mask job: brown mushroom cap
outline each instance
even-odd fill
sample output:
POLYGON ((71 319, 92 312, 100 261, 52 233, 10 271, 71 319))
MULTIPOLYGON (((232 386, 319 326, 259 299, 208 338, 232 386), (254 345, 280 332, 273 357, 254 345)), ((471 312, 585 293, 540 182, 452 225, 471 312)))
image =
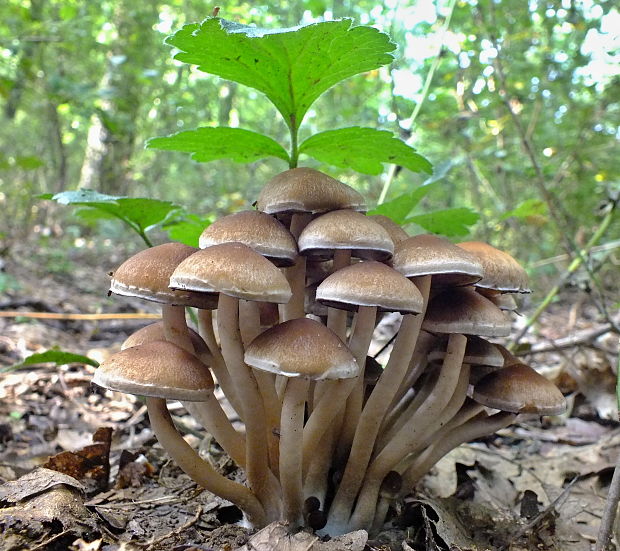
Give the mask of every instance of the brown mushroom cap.
POLYGON ((482 277, 482 266, 474 255, 467 253, 449 241, 434 235, 424 234, 410 237, 398 243, 395 248, 393 263, 394 268, 408 277, 415 277, 429 275, 433 276, 432 282, 434 287, 468 285, 477 281, 482 277))
POLYGON ((335 272, 324 280, 317 289, 316 299, 327 306, 344 309, 355 309, 359 306, 376 306, 379 310, 406 313, 421 313, 423 306, 422 296, 416 285, 400 273, 386 265, 375 261, 367 261, 348 266, 335 272))
POLYGON ((204 401, 213 392, 214 384, 208 368, 195 356, 170 342, 162 341, 161 340, 128 348, 111 356, 97 368, 93 379, 93 383, 108 389, 130 394, 189 401, 204 401))
POLYGON ((254 339, 247 348, 245 354, 245 362, 255 368, 289 377, 303 377, 318 380, 356 377, 359 372, 359 367, 346 345, 329 329, 320 323, 307 318, 297 318, 277 325, 267 330, 254 339))
POLYGON ((299 167, 288 170, 277 175, 266 184, 259 195, 256 208, 269 214, 302 213, 320 213, 340 209, 350 209, 365 212, 366 208, 364 198, 359 193, 349 186, 329 176, 311 168, 299 167))
POLYGON ((483 276, 481 280, 476 283, 476 286, 486 288, 493 289, 504 292, 510 292, 529 293, 528 277, 526 272, 522 266, 509 254, 483 242, 473 241, 458 243, 459 247, 469 252, 477 257, 483 267, 483 276))
POLYGON ((280 303, 287 303, 291 297, 291 290, 288 282, 282 272, 261 255, 242 243, 226 243, 199 250, 181 262, 170 277, 170 286, 174 288, 205 293, 221 293, 240 299, 280 303))
POLYGON ((368 215, 371 219, 380 225, 387 231, 395 245, 400 242, 410 237, 404 229, 390 218, 386 216, 382 215, 368 215))
POLYGON ((242 211, 219 219, 205 229, 200 236, 199 245, 201 249, 222 243, 235 242, 240 242, 250 247, 260 254, 264 256, 278 266, 291 266, 295 263, 298 253, 296 241, 290 232, 281 223, 271 216, 263 212, 257 211, 242 211))
MULTIPOLYGON (((121 350, 148 343, 155 341, 165 341, 164 323, 160 321, 148 325, 134 332, 122 343, 121 350)), ((197 356, 204 358, 210 356, 210 352, 208 347, 200 335, 195 331, 188 327, 189 336, 197 356)))
POLYGON ((472 395, 473 399, 479 403, 488 407, 514 413, 533 413, 541 415, 558 415, 566 411, 566 401, 559 389, 551 382, 530 367, 524 364, 515 364, 488 374, 477 382, 472 395))
MULTIPOLYGON (((498 368, 504 366, 504 357, 496 345, 482 338, 475 335, 468 335, 467 342, 463 363, 480 366, 488 366, 498 368)), ((445 347, 446 341, 438 343, 437 347, 428 353, 428 361, 432 362, 443 360, 445 353, 445 347)))
POLYGON ((394 245, 387 231, 369 217, 352 210, 339 210, 329 212, 311 221, 300 234, 298 242, 300 253, 304 255, 322 258, 329 258, 333 256, 335 250, 350 250, 352 256, 366 259, 383 261, 391 258, 394 250, 394 245))
POLYGON ((169 289, 169 278, 180 262, 195 253, 198 249, 179 243, 173 242, 160 245, 146 249, 134 255, 121 264, 113 274, 110 287, 110 291, 116 294, 144 299, 161 303, 183 306, 192 306, 205 309, 213 309, 217 307, 217 303, 214 298, 198 293, 169 289))
POLYGON ((438 294, 430 300, 422 326, 426 331, 440 333, 458 333, 491 337, 499 337, 506 336, 510 333, 511 325, 509 319, 494 304, 471 288, 465 287, 454 287, 446 290, 438 294))

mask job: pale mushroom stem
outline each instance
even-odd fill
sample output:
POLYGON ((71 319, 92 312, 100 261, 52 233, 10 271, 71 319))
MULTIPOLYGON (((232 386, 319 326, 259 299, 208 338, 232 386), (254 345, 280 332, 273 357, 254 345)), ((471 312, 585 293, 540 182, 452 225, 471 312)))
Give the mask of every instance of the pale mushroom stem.
POLYGON ((354 511, 349 522, 349 529, 366 526, 371 523, 374 515, 381 483, 387 474, 391 470, 408 454, 416 450, 416 445, 423 436, 430 426, 435 426, 436 421, 450 402, 455 393, 460 379, 463 389, 461 402, 455 412, 460 408, 465 396, 470 369, 466 368, 466 377, 461 377, 461 367, 467 341, 464 335, 452 334, 449 338, 446 352, 437 382, 426 400, 413 415, 408 423, 404 425, 380 453, 375 457, 367 471, 354 511))
POLYGON ((346 406, 342 431, 338 442, 339 456, 346 458, 349 454, 358 422, 362 411, 364 394, 364 377, 366 358, 375 328, 377 313, 377 308, 369 306, 359 306, 355 319, 354 329, 349 342, 349 347, 360 369, 355 386, 346 401, 346 406))
MULTIPOLYGON (((353 503, 361 485, 381 423, 407 371, 412 356, 423 319, 424 311, 417 316, 409 314, 404 316, 388 363, 363 409, 355 434, 346 468, 329 513, 326 533, 340 533, 347 524, 353 503)), ((422 276, 414 280, 423 297, 423 311, 426 307, 430 289, 431 276, 422 276)))
POLYGON ((216 339, 213 326, 213 315, 211 310, 198 309, 197 312, 199 333, 207 345, 213 357, 213 361, 211 367, 217 381, 226 397, 243 422, 243 412, 240 401, 216 339))
POLYGON ((343 410, 348 395, 354 388, 357 383, 357 378, 352 378, 344 380, 333 381, 331 385, 326 388, 308 419, 303 429, 303 465, 302 470, 304 478, 308 472, 308 469, 315 452, 324 434, 330 427, 332 422, 343 410))
POLYGON ((239 467, 245 468, 246 458, 245 454, 246 444, 244 436, 235 430, 230 421, 222 409, 220 403, 214 395, 212 395, 204 402, 182 402, 185 409, 209 432, 232 459, 239 467))
POLYGON ((403 475, 403 487, 412 488, 443 456, 463 443, 490 435, 501 429, 506 427, 513 423, 518 414, 502 412, 489 416, 482 412, 465 423, 452 429, 440 440, 419 455, 403 475))
POLYGON ((249 485, 264 505, 269 518, 277 517, 279 509, 279 501, 277 481, 269 468, 268 448, 265 436, 267 429, 263 404, 256 380, 251 370, 244 362, 244 351, 239 330, 238 319, 238 299, 220 293, 218 308, 218 326, 223 356, 231 375, 236 382, 236 387, 243 406, 243 416, 246 427, 246 473, 249 485))
MULTIPOLYGON (((277 477, 279 470, 279 440, 278 435, 280 427, 281 402, 276 391, 276 384, 275 374, 260 370, 254 370, 253 373, 258 385, 266 416, 266 437, 268 442, 269 462, 271 469, 277 477)), ((244 344, 248 344, 261 333, 259 303, 254 301, 240 301, 240 326, 244 344), (245 318, 241 319, 242 314, 245 318)))
POLYGON ((194 354, 194 348, 191 342, 187 325, 185 307, 168 304, 162 304, 162 318, 164 330, 164 334, 167 340, 194 354))
POLYGON ((317 452, 311 459, 308 471, 304 478, 304 497, 308 498, 312 496, 316 497, 324 507, 325 503, 325 499, 328 485, 328 475, 331 464, 332 451, 335 447, 336 431, 332 427, 328 427, 319 441, 317 452))
POLYGON ((284 396, 282 411, 280 435, 280 480, 282 489, 283 505, 283 516, 290 524, 293 529, 300 526, 303 522, 302 453, 302 445, 304 414, 304 409, 308 387, 308 380, 303 378, 289 380, 284 396))
MULTIPOLYGON (((290 285, 292 292, 292 296, 289 302, 283 306, 283 317, 282 321, 304 317, 305 313, 304 305, 305 295, 306 265, 306 256, 299 255, 294 266, 285 269, 286 277, 290 285)), ((306 226, 311 221, 311 215, 304 213, 292 214, 290 231, 297 242, 300 234, 306 226)))
MULTIPOLYGON (((237 432, 224 412, 218 400, 211 394, 205 402, 183 402, 184 406, 191 415, 199 421, 202 425, 215 439, 239 466, 245 466, 245 459, 244 454, 239 452, 245 448, 245 438, 237 432)), ((164 323, 164 334, 167 340, 193 354, 195 350, 190 338, 186 321, 185 307, 164 305, 162 312, 164 323)))
MULTIPOLYGON (((330 307, 327 308, 327 327, 331 329, 341 340, 346 341, 346 336, 347 318, 348 314, 347 310, 330 307)), ((334 252, 333 264, 331 273, 334 273, 343 268, 350 265, 351 257, 351 251, 344 249, 336 249, 334 252)))
POLYGON ((484 411, 484 407, 472 400, 464 401, 464 403, 456 414, 438 430, 432 434, 426 436, 418 447, 417 451, 409 455, 399 463, 398 471, 403 472, 413 463, 416 458, 443 439, 444 435, 455 428, 465 423, 477 415, 484 411))
POLYGON ((267 519, 263 507, 255 495, 247 488, 222 476, 213 469, 208 462, 204 461, 192 447, 183 439, 174 426, 164 399, 159 398, 147 397, 146 401, 150 422, 157 439, 179 467, 198 484, 213 493, 235 504, 246 514, 249 521, 253 526, 260 527, 266 525, 267 519))

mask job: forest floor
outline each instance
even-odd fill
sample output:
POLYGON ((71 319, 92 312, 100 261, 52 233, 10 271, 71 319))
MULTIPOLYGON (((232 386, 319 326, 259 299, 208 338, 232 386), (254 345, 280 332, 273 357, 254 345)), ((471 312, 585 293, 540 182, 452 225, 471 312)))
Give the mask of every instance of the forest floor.
MULTIPOLYGON (((325 542, 306 532, 291 539, 280 525, 272 525, 258 535, 238 525, 240 511, 221 499, 201 490, 167 459, 150 430, 144 405, 136 398, 93 388, 90 383, 94 368, 79 364, 64 365, 40 364, 0 372, 0 550, 200 550, 432 550, 539 550, 586 551, 595 539, 611 475, 620 450, 620 428, 617 422, 614 392, 618 342, 585 297, 568 289, 541 319, 535 337, 526 337, 536 352, 524 358, 557 383, 568 397, 569 413, 558 418, 524 418, 496 436, 460 447, 443 459, 404 502, 397 505, 384 531, 369 540, 364 532, 325 542), (566 346, 568 337, 583 341, 577 346, 566 346), (42 465, 75 475, 72 479, 42 465)), ((11 283, 0 292, 0 313, 20 309, 25 315, 0 317, 0 369, 16 365, 29 355, 55 347, 86 355, 100 361, 119 348, 121 342, 148 320, 72 320, 28 318, 30 312, 83 313, 153 311, 147 304, 106 297, 107 275, 81 266, 70 275, 60 270, 52 274, 25 261, 20 265, 6 265, 11 283)), ((229 477, 240 476, 231 462, 179 405, 172 403, 172 414, 191 442, 229 477)), ((526 317, 516 317, 515 330, 526 317)))

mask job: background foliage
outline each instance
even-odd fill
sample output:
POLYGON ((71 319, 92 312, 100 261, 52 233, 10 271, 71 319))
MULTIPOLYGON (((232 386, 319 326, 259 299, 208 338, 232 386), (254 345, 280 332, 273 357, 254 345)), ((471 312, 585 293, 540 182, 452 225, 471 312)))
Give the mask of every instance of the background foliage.
MULTIPOLYGON (((398 45, 394 64, 348 80, 328 91, 307 113, 300 141, 327 129, 357 125, 397 132, 435 165, 432 187, 422 196, 417 189, 429 176, 387 167, 382 175, 372 176, 337 167, 337 158, 322 165, 305 157, 302 162, 322 169, 361 190, 375 206, 388 179, 391 183, 385 200, 413 201, 414 211, 403 215, 413 230, 432 210, 449 208, 466 232, 471 208, 481 215, 471 235, 508 249, 534 271, 552 281, 599 226, 603 212, 619 194, 617 148, 619 133, 618 75, 620 14, 612 1, 575 0, 522 2, 518 0, 335 2, 320 0, 293 0, 270 6, 236 1, 222 6, 223 18, 264 27, 292 26, 302 22, 348 17, 388 32, 398 45), (429 92, 421 104, 423 83, 431 68, 436 66, 429 92), (546 263, 546 258, 567 253, 566 263, 546 263), (451 13, 449 31, 443 33, 445 18, 451 13)), ((144 245, 121 224, 76 217, 71 210, 36 199, 34 195, 88 188, 104 194, 148 197, 177 204, 196 215, 186 223, 194 231, 212 217, 250 206, 264 182, 287 165, 281 158, 239 165, 231 160, 197 164, 183 153, 144 149, 146 139, 204 126, 229 126, 255 129, 286 145, 289 131, 273 107, 255 90, 208 75, 173 59, 173 52, 163 39, 186 24, 205 18, 205 2, 104 0, 95 3, 72 0, 7 0, 0 5, 0 211, 0 241, 3 255, 14 255, 26 238, 48 252, 52 243, 100 250, 121 241, 129 250, 144 245)), ((620 226, 616 219, 601 240, 608 248, 595 259, 608 268, 602 274, 602 292, 618 292, 614 277, 613 249, 620 237, 620 226)))

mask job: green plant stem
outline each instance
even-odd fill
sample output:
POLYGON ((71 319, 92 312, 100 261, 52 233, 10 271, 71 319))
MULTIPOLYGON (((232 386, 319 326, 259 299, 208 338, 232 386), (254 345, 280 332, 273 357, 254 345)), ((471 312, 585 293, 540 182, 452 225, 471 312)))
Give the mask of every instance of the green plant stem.
POLYGON ((297 167, 298 163, 299 150, 298 143, 298 134, 299 130, 298 126, 295 121, 296 120, 291 120, 289 127, 290 133, 291 143, 291 147, 289 165, 290 169, 297 167))
POLYGON ((614 217, 615 212, 615 208, 611 207, 597 230, 592 236, 586 245, 572 261, 560 281, 550 290, 531 316, 509 347, 512 350, 546 309, 559 292, 564 283, 582 264, 586 256, 601 238, 609 227, 614 217))
MULTIPOLYGON (((427 98, 434 75, 439 65, 441 60, 445 37, 449 27, 456 3, 456 0, 451 0, 448 9, 448 13, 444 22, 440 44, 425 81, 420 101, 416 103, 415 107, 412 113, 410 127, 412 128, 424 102, 427 98)), ((378 205, 382 204, 385 200, 387 194, 396 174, 397 165, 391 164, 387 176, 378 201, 378 205)))

